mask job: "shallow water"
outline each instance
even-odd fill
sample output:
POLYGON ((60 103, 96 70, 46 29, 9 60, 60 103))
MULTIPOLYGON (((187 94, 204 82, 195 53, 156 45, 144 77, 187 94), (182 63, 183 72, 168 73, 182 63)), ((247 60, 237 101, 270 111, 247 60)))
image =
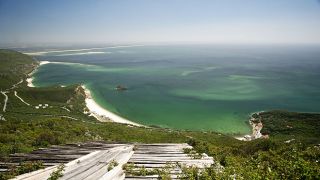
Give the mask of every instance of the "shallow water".
POLYGON ((103 49, 45 53, 36 58, 43 60, 82 63, 80 64, 48 64, 41 66, 35 74, 34 84, 38 86, 63 85, 78 83, 85 83, 91 91, 96 101, 104 107, 131 120, 142 124, 181 129, 206 130, 212 130, 224 133, 243 134, 250 132, 248 124, 248 115, 253 112, 264 110, 281 109, 296 111, 320 112, 320 48, 313 46, 254 46, 200 45, 171 45, 169 46, 144 46, 109 48, 103 49), (127 91, 119 92, 114 89, 119 84, 129 87, 127 91))

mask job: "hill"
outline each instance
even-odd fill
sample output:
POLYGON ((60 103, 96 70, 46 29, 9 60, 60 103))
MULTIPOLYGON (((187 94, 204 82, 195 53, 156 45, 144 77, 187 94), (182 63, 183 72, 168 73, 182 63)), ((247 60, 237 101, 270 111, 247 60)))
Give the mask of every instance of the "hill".
POLYGON ((13 84, 17 83, 22 79, 26 78, 33 70, 38 63, 38 62, 31 57, 21 53, 15 51, 9 50, 0 49, 0 64, 1 62, 0 71, 0 89, 4 90, 5 89, 12 87, 13 84))

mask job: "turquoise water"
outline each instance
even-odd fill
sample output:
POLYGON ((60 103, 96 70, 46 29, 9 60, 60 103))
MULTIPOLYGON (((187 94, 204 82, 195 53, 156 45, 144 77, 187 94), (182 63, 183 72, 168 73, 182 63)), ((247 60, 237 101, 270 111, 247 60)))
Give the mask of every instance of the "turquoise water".
POLYGON ((100 105, 130 120, 143 124, 180 129, 209 130, 232 134, 244 134, 250 132, 250 128, 248 124, 248 115, 253 112, 265 110, 279 109, 295 111, 320 112, 320 48, 313 46, 245 46, 191 45, 171 45, 169 46, 148 46, 113 48, 63 52, 54 52, 45 54, 36 58, 43 60, 80 63, 81 64, 48 64, 41 66, 35 74, 34 84, 38 86, 65 85, 79 83, 85 83, 92 92, 95 99, 100 105), (120 84, 126 86, 129 90, 121 92, 115 91, 115 87, 120 84))

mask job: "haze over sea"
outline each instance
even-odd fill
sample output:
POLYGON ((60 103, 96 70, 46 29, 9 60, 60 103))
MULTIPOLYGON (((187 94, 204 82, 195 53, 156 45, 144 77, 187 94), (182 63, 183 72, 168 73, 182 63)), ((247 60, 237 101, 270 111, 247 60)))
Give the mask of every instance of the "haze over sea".
POLYGON ((248 45, 149 45, 147 46, 129 46, 109 48, 102 48, 88 47, 73 51, 64 51, 75 48, 67 48, 53 51, 37 53, 35 54, 37 59, 42 60, 81 63, 79 64, 56 64, 52 63, 41 66, 34 75, 34 85, 39 86, 66 85, 80 83, 85 84, 91 91, 95 100, 103 107, 132 121, 147 125, 153 125, 178 129, 209 130, 232 134, 244 134, 249 133, 251 128, 248 124, 248 120, 250 113, 258 111, 278 109, 294 111, 315 112, 320 112, 320 46, 248 45), (117 85, 128 87, 127 91, 115 91, 117 85))

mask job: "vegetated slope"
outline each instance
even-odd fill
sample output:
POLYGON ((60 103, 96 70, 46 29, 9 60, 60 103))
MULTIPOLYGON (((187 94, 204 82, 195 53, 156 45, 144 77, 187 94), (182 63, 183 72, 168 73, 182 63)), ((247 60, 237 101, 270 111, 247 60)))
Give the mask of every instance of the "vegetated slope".
POLYGON ((290 112, 284 111, 271 111, 269 112, 264 112, 254 115, 255 119, 260 120, 263 124, 262 133, 270 135, 268 139, 259 139, 243 143, 227 141, 223 142, 215 142, 215 140, 209 139, 204 141, 195 139, 191 143, 197 151, 204 152, 218 160, 225 168, 223 172, 213 175, 216 179, 227 179, 231 177, 238 177, 235 179, 320 179, 320 140, 319 136, 320 118, 319 114, 290 112))
POLYGON ((1 63, 0 70, 0 89, 4 90, 8 88, 12 87, 13 84, 17 83, 22 79, 26 77, 34 68, 38 63, 33 58, 29 56, 15 51, 9 50, 0 49, 0 65, 1 63))
POLYGON ((264 134, 271 134, 273 138, 288 140, 295 141, 293 140, 304 141, 304 143, 319 144, 320 142, 320 129, 319 131, 320 123, 320 114, 312 113, 300 113, 296 112, 276 111, 270 111, 268 112, 263 112, 258 115, 259 119, 263 123, 264 127, 261 132, 264 134))

